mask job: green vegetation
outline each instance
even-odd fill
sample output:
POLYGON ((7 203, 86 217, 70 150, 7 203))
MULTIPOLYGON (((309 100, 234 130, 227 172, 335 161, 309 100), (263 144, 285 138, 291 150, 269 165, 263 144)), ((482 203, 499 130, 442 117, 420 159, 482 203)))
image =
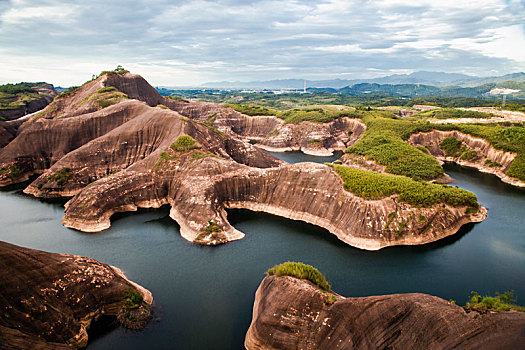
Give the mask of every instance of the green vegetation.
POLYGON ((100 94, 101 93, 117 91, 118 90, 114 87, 112 86, 109 86, 101 88, 96 92, 100 94))
POLYGON ((325 291, 330 291, 331 286, 326 280, 325 276, 314 267, 313 266, 298 262, 286 262, 279 265, 273 267, 268 270, 268 275, 283 276, 289 276, 310 281, 321 289, 325 291))
POLYGON ((57 185, 61 186, 65 184, 70 180, 72 179, 73 175, 69 167, 62 167, 60 170, 47 178, 46 181, 56 181, 57 185))
POLYGON ((196 152, 192 153, 192 158, 196 160, 199 159, 201 159, 207 157, 218 157, 218 156, 212 153, 205 153, 199 152, 196 152))
POLYGON ((67 90, 59 94, 56 98, 57 99, 63 98, 71 95, 75 92, 81 87, 79 86, 72 86, 67 90))
POLYGON ((118 65, 114 70, 110 71, 104 71, 99 74, 102 75, 110 75, 117 74, 122 75, 129 72, 129 71, 125 69, 120 65, 118 65))
POLYGON ((195 149, 200 149, 201 147, 197 142, 197 141, 190 136, 186 135, 180 135, 175 142, 171 144, 170 148, 175 151, 181 153, 189 151, 195 149))
POLYGON ((497 162, 487 159, 484 164, 485 166, 494 167, 502 167, 502 164, 498 163, 500 162, 497 162))
POLYGON ((473 150, 465 149, 462 154, 461 153, 460 159, 468 161, 472 160, 478 156, 477 152, 473 150))
POLYGON ((359 118, 361 115, 357 112, 353 110, 342 110, 331 108, 324 108, 316 107, 314 108, 304 108, 300 109, 296 108, 278 113, 277 116, 285 121, 285 123, 290 123, 297 124, 304 121, 317 122, 321 123, 330 122, 334 120, 342 117, 359 118))
POLYGON ((127 291, 123 293, 122 306, 125 309, 130 310, 139 308, 142 304, 143 302, 143 298, 142 294, 138 291, 133 289, 132 287, 128 287, 127 291))
POLYGON ((419 112, 413 117, 422 117, 436 119, 446 119, 469 118, 474 118, 478 119, 489 118, 493 116, 491 114, 485 113, 468 110, 462 110, 454 108, 445 108, 441 109, 437 109, 426 111, 419 112))
POLYGON ((367 130, 362 138, 355 144, 347 148, 346 152, 364 156, 368 159, 372 159, 379 164, 385 166, 386 171, 393 174, 409 176, 415 179, 423 179, 428 180, 438 178, 442 176, 444 172, 438 161, 433 157, 419 150, 406 142, 412 133, 430 128, 429 124, 389 118, 392 114, 388 112, 372 111, 364 114, 363 120, 367 126, 367 130))
POLYGON ((227 103, 222 105, 224 106, 222 107, 228 107, 234 109, 234 110, 247 115, 252 116, 268 116, 273 115, 273 116, 277 115, 278 111, 274 109, 261 106, 253 105, 237 104, 227 103))
POLYGON ((162 104, 159 104, 155 107, 165 109, 170 109, 168 107, 162 104))
POLYGON ((447 130, 457 130, 466 134, 482 138, 488 141, 494 148, 505 151, 512 152, 517 154, 506 173, 509 176, 525 181, 525 128, 521 126, 506 127, 495 124, 448 124, 446 125, 433 125, 434 129, 447 130))
POLYGON ((119 103, 121 100, 128 99, 127 95, 119 91, 114 88, 109 90, 105 90, 109 88, 103 88, 96 92, 98 93, 92 96, 93 102, 99 109, 102 109, 115 104, 119 103), (104 89, 105 91, 100 92, 104 89))
POLYGON ((39 85, 44 85, 44 83, 20 83, 16 84, 10 84, 0 85, 0 110, 6 110, 17 109, 26 106, 30 102, 42 98, 42 96, 33 88, 39 85))
POLYGON ((157 172, 159 168, 164 161, 168 161, 173 160, 177 158, 176 156, 172 156, 168 153, 170 152, 163 151, 165 152, 161 152, 160 156, 155 165, 154 166, 153 171, 156 172, 157 172))
POLYGON ((0 169, 0 175, 9 172, 7 175, 8 178, 12 179, 16 177, 20 174, 20 169, 14 165, 5 165, 1 168, 0 169))
POLYGON ((212 221, 208 221, 208 226, 206 226, 204 230, 200 233, 202 234, 209 235, 209 234, 218 233, 222 231, 220 227, 214 222, 212 221))
POLYGON ((458 157, 462 146, 462 142, 453 137, 447 137, 441 141, 439 145, 442 150, 444 151, 446 156, 453 157, 458 157))
POLYGON ((340 175, 343 180, 345 189, 358 196, 368 199, 381 199, 396 194, 398 195, 400 200, 414 206, 421 207, 429 207, 441 203, 447 204, 456 207, 465 206, 478 208, 478 203, 475 195, 462 189, 455 187, 418 181, 406 177, 379 173, 362 170, 339 165, 334 165, 328 164, 340 175))
POLYGON ((525 312, 525 307, 516 305, 516 300, 514 297, 514 291, 508 291, 502 294, 496 293, 496 296, 480 296, 477 292, 473 291, 468 302, 464 307, 465 310, 470 311, 476 311, 480 313, 495 312, 501 312, 513 310, 525 312))
POLYGON ((390 212, 387 217, 387 221, 385 225, 385 229, 388 229, 390 225, 396 216, 397 216, 397 212, 395 211, 391 212, 390 212))

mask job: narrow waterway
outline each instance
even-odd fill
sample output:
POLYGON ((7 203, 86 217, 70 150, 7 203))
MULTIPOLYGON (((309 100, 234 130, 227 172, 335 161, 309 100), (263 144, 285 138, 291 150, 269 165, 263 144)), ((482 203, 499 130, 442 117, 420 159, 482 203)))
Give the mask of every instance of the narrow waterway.
MULTIPOLYGON (((167 206, 157 210, 144 210, 115 217, 111 229, 95 234, 88 234, 66 229, 59 223, 64 211, 62 204, 45 202, 22 194, 20 190, 0 191, 1 240, 28 247, 54 252, 85 255, 122 268, 129 278, 151 290, 155 299, 155 319, 143 332, 130 331, 119 328, 91 339, 88 349, 242 349, 245 333, 250 323, 255 290, 269 267, 288 260, 304 262, 318 267, 332 283, 335 291, 346 296, 360 296, 391 293, 423 292, 464 303, 472 290, 485 294, 514 289, 521 304, 525 303, 525 191, 506 185, 493 176, 454 166, 447 166, 446 171, 456 179, 456 184, 475 193, 483 206, 488 207, 488 218, 482 223, 465 227, 455 236, 437 243, 416 247, 394 247, 375 252, 364 251, 347 246, 323 229, 307 224, 260 213, 238 210, 229 212, 230 223, 246 234, 245 239, 216 247, 201 247, 188 242, 180 237, 177 224, 169 218, 167 206)), ((304 155, 300 153, 295 160, 300 161, 304 155)))

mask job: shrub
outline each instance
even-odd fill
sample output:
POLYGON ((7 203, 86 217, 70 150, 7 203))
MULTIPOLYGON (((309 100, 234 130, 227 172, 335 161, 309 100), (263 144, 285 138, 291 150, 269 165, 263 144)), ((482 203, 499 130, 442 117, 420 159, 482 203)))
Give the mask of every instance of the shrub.
POLYGON ((197 141, 190 136, 186 135, 180 135, 175 142, 171 144, 170 148, 175 151, 181 153, 189 151, 195 149, 199 149, 201 148, 197 141))
POLYGON ((162 104, 159 104, 155 107, 165 109, 170 109, 168 107, 162 104))
POLYGON ((57 185, 61 186, 65 184, 70 180, 72 179, 73 175, 69 167, 62 167, 61 169, 52 175, 47 178, 47 181, 56 181, 57 185))
POLYGON ((277 111, 269 108, 256 105, 233 104, 223 104, 223 107, 228 107, 234 109, 234 110, 246 115, 253 116, 257 116, 266 115, 264 116, 273 115, 273 116, 277 115, 277 111))
POLYGON ((269 269, 268 272, 269 275, 282 276, 289 276, 310 281, 315 285, 325 291, 330 291, 331 286, 326 280, 325 276, 314 267, 300 262, 286 262, 282 264, 277 265, 269 269))
POLYGON ((129 310, 138 308, 142 305, 143 301, 143 297, 141 293, 139 291, 135 290, 131 287, 130 288, 129 286, 127 291, 123 293, 122 306, 124 308, 129 310))
POLYGON ((442 203, 457 207, 465 206, 478 208, 478 203, 475 195, 465 190, 454 187, 438 184, 416 181, 407 177, 379 173, 352 168, 340 165, 334 165, 328 164, 340 175, 343 180, 345 189, 358 196, 368 199, 381 199, 396 194, 398 195, 400 200, 414 206, 423 207, 428 207, 442 203))
POLYGON ((525 313, 525 307, 516 305, 516 300, 514 297, 514 291, 508 291, 502 294, 496 293, 496 296, 480 296, 477 292, 473 291, 468 302, 464 307, 465 310, 470 311, 476 311, 481 313, 485 313, 493 311, 496 312, 502 312, 512 310, 520 311, 525 313))
POLYGON ((458 157, 460 153, 462 142, 458 140, 453 137, 447 137, 441 141, 439 145, 440 147, 444 152, 446 156, 453 157, 458 157))
POLYGON ((493 161, 489 159, 486 159, 485 163, 484 164, 485 166, 494 167, 503 167, 501 166, 503 165, 498 162, 493 161))
POLYGON ((117 91, 117 89, 115 87, 111 86, 106 86, 108 87, 104 87, 98 90, 97 93, 103 93, 108 92, 117 91))

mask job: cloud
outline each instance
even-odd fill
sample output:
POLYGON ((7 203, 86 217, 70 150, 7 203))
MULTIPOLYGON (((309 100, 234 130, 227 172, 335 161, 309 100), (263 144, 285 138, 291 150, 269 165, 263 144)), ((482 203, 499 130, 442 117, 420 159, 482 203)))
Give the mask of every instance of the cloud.
POLYGON ((156 85, 175 85, 196 84, 212 80, 256 80, 293 77, 310 79, 353 78, 419 70, 433 70, 468 73, 477 75, 502 74, 525 69, 524 51, 515 48, 525 47, 525 8, 522 1, 466 0, 422 1, 394 0, 372 1, 361 0, 277 1, 272 0, 252 1, 229 0, 211 1, 198 0, 178 1, 158 0, 154 2, 143 0, 114 1, 0 0, 0 81, 44 80, 63 85, 80 84, 94 73, 121 64, 144 76, 156 85))

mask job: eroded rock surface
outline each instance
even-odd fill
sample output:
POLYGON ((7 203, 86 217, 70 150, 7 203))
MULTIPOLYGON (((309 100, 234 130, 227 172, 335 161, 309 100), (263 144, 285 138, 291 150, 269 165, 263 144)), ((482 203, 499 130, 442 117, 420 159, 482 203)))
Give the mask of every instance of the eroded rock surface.
POLYGON ((82 348, 87 345, 88 337, 87 330, 92 322, 102 315, 117 316, 123 309, 123 294, 129 291, 140 292, 144 300, 142 308, 145 318, 149 317, 152 296, 150 292, 127 279, 119 269, 86 257, 51 253, 21 247, 0 241, 0 288, 2 292, 0 296, 0 348, 5 349, 61 349, 82 348))
POLYGON ((256 292, 252 322, 246 336, 245 345, 247 349, 280 349, 435 349, 521 349, 525 343, 525 312, 514 312, 479 314, 475 312, 466 313, 463 308, 437 297, 419 293, 350 298, 345 298, 332 293, 325 293, 308 282, 291 277, 268 276, 264 279, 256 292))
POLYGON ((135 210, 140 207, 157 207, 167 204, 171 206, 170 216, 179 223, 183 237, 199 244, 218 244, 242 238, 243 234, 232 227, 227 220, 225 208, 246 208, 304 221, 326 228, 346 243, 364 249, 378 249, 391 245, 428 243, 455 233, 464 223, 483 221, 487 212, 481 207, 476 211, 439 205, 428 208, 416 208, 399 201, 396 196, 374 201, 365 200, 344 190, 340 176, 327 166, 311 163, 288 165, 248 142, 258 141, 264 147, 280 147, 319 152, 341 149, 358 140, 366 129, 360 120, 342 118, 326 124, 302 123, 297 125, 286 124, 274 117, 250 117, 215 104, 179 101, 161 97, 142 77, 126 73, 101 76, 68 95, 56 100, 37 118, 29 120, 19 128, 17 137, 0 150, 0 186, 21 182, 37 176, 23 192, 39 197, 73 197, 66 205, 66 213, 62 221, 65 226, 88 232, 97 232, 108 228, 113 213, 135 210), (181 136, 189 136, 196 142, 192 149, 179 151, 172 147, 181 136), (109 107, 101 108, 97 103, 104 96, 116 96, 109 107))

